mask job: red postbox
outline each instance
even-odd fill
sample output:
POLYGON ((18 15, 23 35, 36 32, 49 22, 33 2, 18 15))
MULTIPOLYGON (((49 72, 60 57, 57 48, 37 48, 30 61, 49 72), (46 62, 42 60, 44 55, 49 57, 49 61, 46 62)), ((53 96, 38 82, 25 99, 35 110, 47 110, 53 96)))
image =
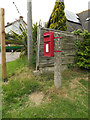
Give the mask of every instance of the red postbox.
POLYGON ((44 35, 44 56, 47 57, 53 57, 54 56, 54 52, 63 52, 59 50, 54 50, 54 40, 58 38, 61 39, 63 38, 61 37, 54 37, 54 32, 50 31, 49 32, 45 32, 44 35))
POLYGON ((44 56, 47 57, 53 57, 54 55, 54 32, 50 31, 49 32, 45 32, 44 35, 44 56))

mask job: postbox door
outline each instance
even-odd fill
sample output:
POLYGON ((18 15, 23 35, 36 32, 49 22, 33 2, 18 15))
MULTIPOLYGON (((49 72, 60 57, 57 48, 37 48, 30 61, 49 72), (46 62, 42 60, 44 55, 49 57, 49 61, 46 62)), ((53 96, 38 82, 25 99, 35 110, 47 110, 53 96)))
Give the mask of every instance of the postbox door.
POLYGON ((50 57, 54 56, 54 33, 50 31, 49 32, 45 32, 44 35, 44 56, 46 57, 50 57))

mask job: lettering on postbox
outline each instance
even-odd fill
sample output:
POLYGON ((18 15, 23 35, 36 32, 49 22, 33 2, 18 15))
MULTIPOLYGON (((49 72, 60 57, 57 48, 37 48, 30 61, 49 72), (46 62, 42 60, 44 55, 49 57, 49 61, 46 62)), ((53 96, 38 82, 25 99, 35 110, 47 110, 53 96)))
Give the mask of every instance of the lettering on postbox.
POLYGON ((51 31, 47 32, 45 32, 44 35, 44 56, 47 57, 53 57, 54 55, 54 33, 51 31))

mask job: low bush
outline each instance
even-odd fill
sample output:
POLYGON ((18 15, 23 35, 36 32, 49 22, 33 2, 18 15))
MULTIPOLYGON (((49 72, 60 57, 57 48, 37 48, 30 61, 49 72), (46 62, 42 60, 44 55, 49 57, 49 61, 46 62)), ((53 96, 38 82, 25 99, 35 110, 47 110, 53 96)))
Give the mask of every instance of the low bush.
POLYGON ((83 36, 84 40, 81 42, 80 43, 77 39, 75 42, 76 50, 76 54, 75 61, 77 65, 81 68, 88 69, 90 69, 90 33, 87 32, 89 31, 84 30, 84 31, 82 34, 80 30, 78 30, 73 33, 79 35, 83 36))

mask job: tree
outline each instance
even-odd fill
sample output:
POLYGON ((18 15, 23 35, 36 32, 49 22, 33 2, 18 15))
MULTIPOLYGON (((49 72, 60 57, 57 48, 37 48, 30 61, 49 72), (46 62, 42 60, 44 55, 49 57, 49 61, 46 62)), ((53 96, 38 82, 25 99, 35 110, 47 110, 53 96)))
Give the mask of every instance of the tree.
POLYGON ((52 14, 50 21, 50 27, 51 29, 55 29, 65 31, 67 30, 66 21, 66 17, 64 12, 64 8, 65 8, 64 2, 60 2, 57 0, 55 3, 55 4, 52 14))

